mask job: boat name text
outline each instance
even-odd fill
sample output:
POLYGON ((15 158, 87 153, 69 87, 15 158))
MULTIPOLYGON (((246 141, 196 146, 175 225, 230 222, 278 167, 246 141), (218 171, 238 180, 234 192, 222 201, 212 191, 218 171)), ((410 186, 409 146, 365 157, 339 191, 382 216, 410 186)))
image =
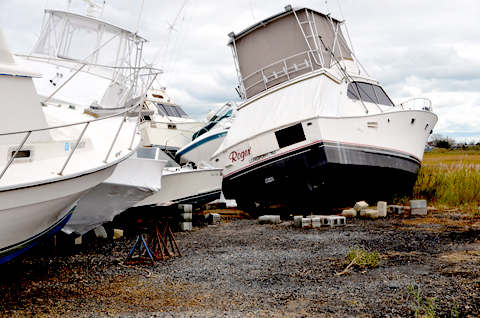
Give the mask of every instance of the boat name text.
POLYGON ((248 149, 240 152, 232 151, 229 155, 229 157, 232 163, 238 160, 243 162, 245 159, 245 157, 251 155, 250 152, 250 148, 248 149))

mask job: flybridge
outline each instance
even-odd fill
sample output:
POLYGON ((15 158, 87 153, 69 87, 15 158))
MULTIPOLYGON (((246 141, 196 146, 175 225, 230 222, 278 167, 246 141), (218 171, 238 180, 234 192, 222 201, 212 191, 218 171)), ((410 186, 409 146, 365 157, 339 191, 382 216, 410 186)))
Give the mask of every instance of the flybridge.
POLYGON ((358 73, 358 68, 354 61, 353 54, 347 44, 340 27, 342 22, 316 11, 306 8, 294 8, 287 6, 284 12, 268 18, 246 29, 238 34, 230 33, 230 39, 228 44, 232 49, 239 82, 239 93, 244 100, 283 82, 307 73, 324 68, 330 68, 337 63, 341 63, 342 68, 358 73))

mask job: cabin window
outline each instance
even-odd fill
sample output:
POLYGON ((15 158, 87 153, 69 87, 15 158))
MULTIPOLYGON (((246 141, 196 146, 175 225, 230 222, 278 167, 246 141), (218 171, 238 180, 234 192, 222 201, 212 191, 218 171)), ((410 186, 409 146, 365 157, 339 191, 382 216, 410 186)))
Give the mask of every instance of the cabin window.
POLYGON ((367 83, 359 82, 354 82, 350 83, 347 89, 347 95, 350 99, 357 100, 363 100, 364 102, 368 102, 382 105, 391 106, 395 106, 390 99, 386 94, 383 89, 379 86, 367 83))
POLYGON ((67 17, 67 21, 64 28, 57 56, 65 59, 82 60, 87 60, 95 50, 95 48, 101 32, 102 26, 96 23, 95 23, 74 17, 67 17))
POLYGON ((275 132, 276 137, 280 148, 283 148, 299 142, 304 141, 306 140, 302 125, 301 124, 297 124, 280 130, 275 132))
POLYGON ((116 58, 118 53, 120 53, 119 59, 122 60, 124 57, 124 50, 119 52, 120 46, 122 42, 122 32, 116 29, 109 27, 105 27, 99 47, 97 55, 97 63, 101 65, 116 66, 117 64, 116 58))

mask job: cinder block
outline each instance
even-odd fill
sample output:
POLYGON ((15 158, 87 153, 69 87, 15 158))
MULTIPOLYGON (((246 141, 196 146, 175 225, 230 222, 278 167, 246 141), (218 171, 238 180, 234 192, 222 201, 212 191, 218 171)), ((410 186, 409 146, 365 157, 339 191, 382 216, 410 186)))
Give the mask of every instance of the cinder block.
POLYGON ((320 215, 307 215, 306 218, 319 218, 323 216, 320 215))
POLYGON ((221 215, 217 213, 210 213, 206 215, 205 214, 205 218, 208 223, 214 224, 219 223, 221 219, 221 215))
POLYGON ((403 206, 395 205, 388 205, 388 212, 390 213, 401 214, 405 212, 405 210, 403 206))
POLYGON ((114 229, 113 239, 118 239, 122 237, 123 237, 123 230, 118 229, 114 229))
POLYGON ((179 226, 182 231, 192 231, 193 229, 192 222, 179 222, 179 226))
POLYGON ((414 215, 427 215, 427 205, 426 200, 411 200, 410 202, 411 214, 414 215))
POLYGON ((181 213, 180 215, 181 221, 186 222, 192 222, 192 213, 181 213))
POLYGON ((192 213, 193 209, 193 205, 191 204, 178 204, 178 209, 183 211, 185 213, 192 213))
POLYGON ((75 238, 75 244, 78 245, 82 244, 82 236, 80 235, 79 237, 75 238))
POLYGON ((358 203, 357 201, 354 207, 355 210, 358 211, 365 209, 366 209, 370 206, 364 201, 359 201, 358 203))
POLYGON ((317 228, 321 227, 321 218, 302 218, 302 228, 317 228))
POLYGON ((259 224, 279 224, 280 222, 280 216, 278 215, 262 215, 264 216, 260 216, 258 220, 259 220, 259 224))
POLYGON ((303 216, 299 215, 295 216, 294 217, 294 226, 297 227, 302 227, 302 222, 303 216))
POLYGON ((383 201, 379 201, 377 204, 377 210, 379 214, 379 217, 386 217, 387 215, 387 202, 383 201))
POLYGON ((95 227, 94 231, 97 238, 107 238, 108 236, 106 231, 103 226, 100 226, 96 228, 95 227))
POLYGON ((349 217, 356 217, 357 215, 357 211, 355 209, 351 208, 352 209, 343 210, 342 212, 342 216, 349 217))
POLYGON ((375 219, 379 217, 379 212, 376 210, 369 209, 365 209, 365 210, 360 211, 360 215, 361 217, 375 219))
POLYGON ((329 227, 344 226, 346 223, 346 217, 344 216, 340 216, 337 215, 333 216, 322 216, 321 218, 321 222, 322 226, 331 226, 329 227))

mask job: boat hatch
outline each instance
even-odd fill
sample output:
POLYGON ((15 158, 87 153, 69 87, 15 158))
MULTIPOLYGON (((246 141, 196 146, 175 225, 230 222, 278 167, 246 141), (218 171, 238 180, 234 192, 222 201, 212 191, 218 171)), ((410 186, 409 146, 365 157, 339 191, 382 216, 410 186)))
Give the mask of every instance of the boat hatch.
POLYGON ((393 102, 390 99, 385 92, 382 87, 373 84, 361 82, 353 82, 348 85, 347 91, 347 95, 350 99, 355 100, 361 100, 365 102, 375 103, 376 104, 388 106, 394 106, 393 102))
POLYGON ((293 144, 301 142, 306 140, 306 139, 302 125, 300 123, 277 131, 275 133, 278 143, 279 147, 282 148, 289 146, 293 144))
POLYGON ((34 157, 34 147, 24 147, 18 151, 15 155, 16 150, 18 149, 15 147, 10 147, 8 151, 8 156, 7 161, 8 159, 8 162, 15 154, 14 163, 15 162, 29 162, 33 161, 34 157))

